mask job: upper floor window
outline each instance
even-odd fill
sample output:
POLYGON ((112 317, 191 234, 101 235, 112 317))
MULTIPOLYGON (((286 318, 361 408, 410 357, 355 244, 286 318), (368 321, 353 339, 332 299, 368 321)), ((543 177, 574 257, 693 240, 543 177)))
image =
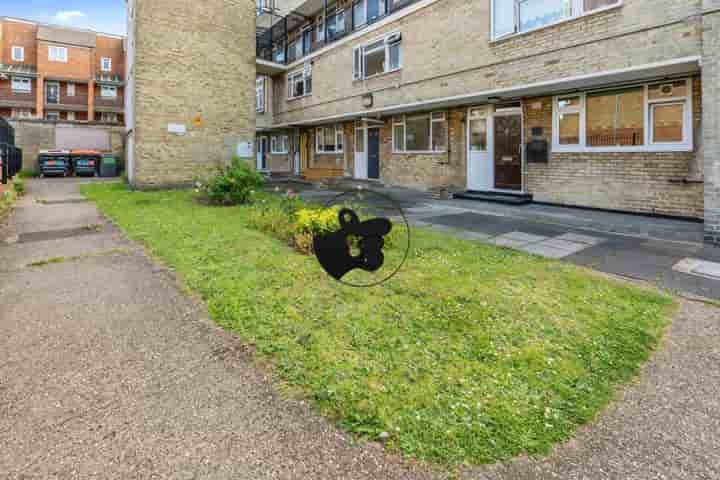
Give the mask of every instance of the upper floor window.
POLYGON ((108 57, 102 57, 101 62, 101 70, 104 72, 111 72, 112 70, 112 59, 108 57))
POLYGON ((425 152, 443 152, 447 150, 448 136, 448 130, 445 112, 435 112, 430 114, 406 115, 397 116, 393 118, 393 151, 398 153, 425 152))
POLYGON ((345 25, 345 12, 341 10, 329 15, 327 20, 328 40, 331 41, 341 36, 345 33, 346 26, 345 25))
POLYGON ((58 62, 68 62, 68 53, 66 47, 53 46, 49 46, 48 52, 50 53, 48 57, 49 61, 58 62))
POLYGON ((102 86, 101 87, 101 97, 106 98, 116 98, 117 96, 117 87, 115 86, 110 86, 104 85, 102 86))
POLYGON ((17 92, 24 93, 28 93, 32 92, 32 81, 30 78, 20 77, 12 77, 11 83, 11 87, 12 91, 17 92))
POLYGON ((316 153, 343 153, 343 131, 341 125, 335 125, 337 126, 323 127, 318 128, 316 132, 316 153))
POLYGON ((353 5, 353 24, 355 28, 372 23, 387 13, 387 4, 386 0, 357 0, 353 5))
POLYGON ((265 97, 265 77, 256 77, 256 111, 259 113, 263 113, 265 110, 265 106, 266 102, 265 97))
POLYGON ((278 63, 284 63, 285 61, 285 48, 284 43, 280 43, 273 46, 273 60, 278 63))
POLYGON ((680 150, 687 151, 692 149, 692 117, 691 84, 689 80, 680 80, 614 90, 587 93, 556 97, 554 103, 553 151, 675 151, 680 150))
POLYGON ((608 7, 620 4, 622 0, 492 0, 492 26, 493 38, 500 38, 504 36, 528 31, 608 7))
POLYGON ((20 46, 13 46, 12 49, 12 61, 21 62, 25 61, 24 47, 20 46))
POLYGON ((290 99, 305 96, 312 94, 312 70, 309 64, 302 69, 294 72, 288 75, 288 99, 290 99))
POLYGON ((76 85, 73 83, 68 83, 67 86, 67 96, 72 97, 76 95, 76 85))
POLYGON ((12 117, 15 118, 24 118, 26 119, 33 118, 33 115, 32 110, 28 109, 12 109, 12 117))
POLYGON ((384 73, 393 71, 401 68, 401 34, 396 32, 389 34, 382 38, 374 42, 364 46, 353 49, 353 79, 361 79, 384 73))

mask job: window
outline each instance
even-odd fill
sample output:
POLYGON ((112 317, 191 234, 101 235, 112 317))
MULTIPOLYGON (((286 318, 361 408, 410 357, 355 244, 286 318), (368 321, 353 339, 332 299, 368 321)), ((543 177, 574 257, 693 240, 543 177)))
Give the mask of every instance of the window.
POLYGON ((580 16, 600 9, 619 5, 622 0, 492 0, 492 36, 496 39, 507 35, 529 31, 568 19, 580 16))
POLYGON ((292 73, 288 75, 288 99, 296 98, 309 95, 312 93, 312 70, 309 64, 301 70, 292 73))
POLYGON ((328 30, 328 40, 331 41, 341 36, 345 31, 345 11, 337 11, 335 14, 328 16, 328 22, 327 26, 328 30))
POLYGON ((320 16, 317 21, 316 34, 316 41, 319 42, 324 42, 325 30, 324 17, 320 16))
POLYGON ((265 110, 265 103, 266 105, 265 96, 265 77, 256 77, 256 111, 259 113, 263 113, 265 110))
POLYGON ((24 93, 32 93, 32 81, 30 78, 20 77, 12 77, 11 84, 11 88, 13 92, 24 93))
POLYGON ((368 78, 376 75, 397 70, 401 68, 401 34, 396 32, 388 35, 381 39, 364 46, 355 48, 353 51, 354 58, 353 63, 353 79, 360 79, 368 78))
POLYGON ((75 112, 67 112, 66 115, 66 119, 69 121, 76 121, 75 112))
POLYGON ((46 120, 53 121, 58 121, 59 119, 59 112, 48 111, 50 112, 46 112, 45 116, 46 120))
POLYGON ((67 86, 67 96, 72 97, 76 95, 76 87, 74 83, 68 83, 67 86))
POLYGON ((116 98, 117 96, 117 88, 116 86, 112 86, 102 85, 101 88, 101 97, 104 98, 116 98))
POLYGON ((101 115, 101 121, 107 123, 116 123, 118 119, 117 114, 113 112, 102 112, 101 115))
POLYGON ((442 112, 436 112, 431 114, 424 114, 397 116, 393 118, 393 150, 396 152, 443 152, 447 150, 448 135, 446 114, 442 112))
POLYGON ((307 55, 311 52, 312 42, 312 28, 308 28, 303 32, 302 39, 302 51, 298 57, 299 58, 302 56, 307 55))
POLYGON ((271 137, 270 143, 271 153, 276 154, 287 154, 289 149, 288 147, 289 143, 288 135, 277 135, 271 137))
POLYGON ((338 125, 339 126, 323 127, 317 128, 316 135, 316 153, 343 153, 343 133, 342 126, 338 125))
POLYGON ((285 61, 285 48, 283 43, 276 45, 273 48, 273 58, 275 62, 280 63, 284 63, 285 61))
POLYGON ((24 47, 20 46, 13 46, 12 49, 12 53, 11 55, 12 61, 19 62, 23 62, 25 59, 24 51, 24 47))
POLYGON ((49 57, 48 55, 49 61, 58 62, 62 62, 66 63, 68 60, 68 53, 66 47, 53 46, 49 46, 48 51, 49 57))
POLYGON ((13 118, 33 118, 32 110, 28 109, 13 109, 11 113, 13 118))
POLYGON ((692 100, 690 79, 606 91, 556 97, 554 103, 553 150, 561 151, 692 151, 692 100))
POLYGON ((102 57, 101 62, 101 70, 104 72, 111 72, 112 70, 112 59, 107 57, 102 57))
POLYGON ((387 4, 386 0, 358 0, 353 6, 353 24, 356 28, 375 21, 387 13, 387 4))

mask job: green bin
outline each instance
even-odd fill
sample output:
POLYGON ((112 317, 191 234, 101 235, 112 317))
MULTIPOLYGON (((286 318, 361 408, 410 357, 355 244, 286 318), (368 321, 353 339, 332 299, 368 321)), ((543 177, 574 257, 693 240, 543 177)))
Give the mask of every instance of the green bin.
POLYGON ((104 155, 101 161, 100 172, 100 177, 113 177, 117 176, 117 162, 114 156, 110 155, 104 155))

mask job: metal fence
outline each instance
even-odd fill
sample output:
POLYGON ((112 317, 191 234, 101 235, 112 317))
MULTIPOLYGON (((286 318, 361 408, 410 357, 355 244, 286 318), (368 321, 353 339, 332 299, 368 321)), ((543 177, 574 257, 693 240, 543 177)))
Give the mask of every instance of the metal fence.
POLYGON ((0 117, 0 160, 1 180, 2 184, 7 184, 9 180, 13 178, 22 168, 22 150, 15 146, 15 135, 14 128, 4 119, 0 117))

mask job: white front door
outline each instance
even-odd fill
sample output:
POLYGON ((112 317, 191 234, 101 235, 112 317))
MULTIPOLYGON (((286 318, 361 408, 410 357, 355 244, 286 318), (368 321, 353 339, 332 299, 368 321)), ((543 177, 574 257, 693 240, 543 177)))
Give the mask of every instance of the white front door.
POLYGON ((494 164, 492 156, 490 140, 492 136, 490 131, 492 127, 491 116, 488 108, 484 107, 470 108, 468 114, 467 134, 468 144, 467 149, 468 153, 467 172, 467 189, 479 191, 490 190, 494 188, 494 164))
POLYGON ((367 132, 367 128, 356 128, 355 133, 355 146, 354 169, 354 178, 364 180, 368 178, 367 147, 367 140, 366 136, 367 132))

